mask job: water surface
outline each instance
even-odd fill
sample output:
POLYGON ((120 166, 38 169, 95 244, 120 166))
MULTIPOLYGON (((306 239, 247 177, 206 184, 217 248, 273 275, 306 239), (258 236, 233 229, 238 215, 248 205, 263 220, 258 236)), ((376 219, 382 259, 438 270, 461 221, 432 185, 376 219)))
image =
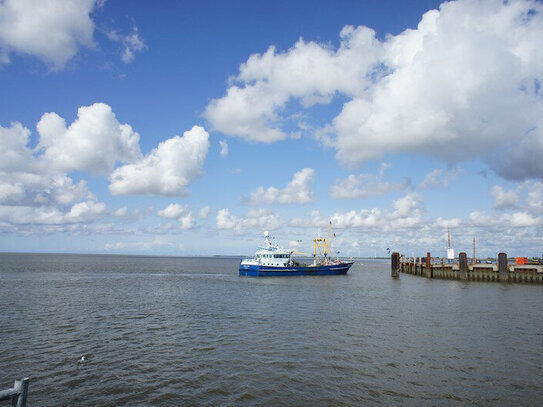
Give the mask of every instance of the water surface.
POLYGON ((399 280, 391 280, 389 263, 367 261, 357 262, 346 276, 249 278, 237 276, 238 258, 177 258, 122 256, 0 254, 0 390, 11 386, 15 377, 31 376, 29 406, 210 405, 328 405, 332 406, 367 405, 543 405, 543 286, 535 285, 430 280, 402 274, 399 280))

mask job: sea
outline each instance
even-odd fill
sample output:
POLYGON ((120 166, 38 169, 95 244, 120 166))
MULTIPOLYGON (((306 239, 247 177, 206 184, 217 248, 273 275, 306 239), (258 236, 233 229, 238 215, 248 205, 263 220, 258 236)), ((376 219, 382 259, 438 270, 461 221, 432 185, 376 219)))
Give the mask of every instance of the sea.
POLYGON ((155 257, 53 254, 0 254, 0 390, 12 387, 14 378, 30 377, 28 406, 482 406, 543 406, 543 285, 434 280, 402 274, 399 279, 391 278, 389 261, 358 260, 346 276, 284 277, 238 277, 239 258, 215 257, 155 257))

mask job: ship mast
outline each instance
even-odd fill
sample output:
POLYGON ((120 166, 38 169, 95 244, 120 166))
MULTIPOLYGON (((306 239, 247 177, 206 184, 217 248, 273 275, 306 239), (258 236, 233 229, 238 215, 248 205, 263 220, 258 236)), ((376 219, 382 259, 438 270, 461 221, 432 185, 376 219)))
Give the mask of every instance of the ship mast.
POLYGON ((331 227, 332 223, 330 220, 328 227, 327 238, 321 237, 319 232, 319 236, 313 239, 314 245, 314 262, 318 261, 321 262, 319 254, 320 253, 322 248, 322 254, 323 258, 322 260, 326 265, 329 261, 328 256, 330 252, 335 234, 333 236, 331 233, 331 227))

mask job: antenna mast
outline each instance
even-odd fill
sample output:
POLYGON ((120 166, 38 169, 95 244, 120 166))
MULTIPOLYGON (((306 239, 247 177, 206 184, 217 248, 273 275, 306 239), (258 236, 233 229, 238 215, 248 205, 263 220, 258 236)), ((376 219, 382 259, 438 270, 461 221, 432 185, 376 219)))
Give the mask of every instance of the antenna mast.
POLYGON ((474 235, 473 240, 473 262, 476 263, 476 239, 474 235))
POLYGON ((455 258, 454 254, 454 250, 451 246, 450 229, 448 225, 447 229, 448 241, 447 254, 447 258, 449 262, 455 258))

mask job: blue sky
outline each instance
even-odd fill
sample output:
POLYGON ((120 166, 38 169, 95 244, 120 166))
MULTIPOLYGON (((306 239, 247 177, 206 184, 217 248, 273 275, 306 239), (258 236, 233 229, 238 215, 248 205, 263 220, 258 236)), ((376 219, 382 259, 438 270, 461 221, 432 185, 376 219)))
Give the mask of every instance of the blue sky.
POLYGON ((409 254, 445 256, 447 227, 451 230, 454 249, 471 255, 474 236, 479 256, 494 256, 501 250, 513 255, 539 256, 543 255, 543 99, 540 86, 543 78, 543 4, 538 1, 316 1, 201 1, 121 2, 91 0, 36 2, 28 0, 2 0, 0 8, 0 251, 114 253, 171 255, 250 254, 260 242, 264 230, 270 230, 280 244, 308 251, 312 237, 332 221, 337 235, 335 246, 343 255, 384 256, 388 248, 409 254))

